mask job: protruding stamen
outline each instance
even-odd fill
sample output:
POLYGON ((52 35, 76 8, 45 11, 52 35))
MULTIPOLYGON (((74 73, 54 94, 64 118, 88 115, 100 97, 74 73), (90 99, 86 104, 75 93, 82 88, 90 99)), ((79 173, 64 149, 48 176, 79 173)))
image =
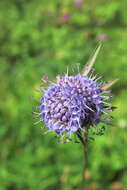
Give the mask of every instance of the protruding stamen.
POLYGON ((94 112, 94 110, 93 110, 89 107, 86 105, 84 106, 90 110, 90 111, 94 112))
POLYGON ((33 124, 36 125, 42 121, 40 120, 36 122, 33 124))

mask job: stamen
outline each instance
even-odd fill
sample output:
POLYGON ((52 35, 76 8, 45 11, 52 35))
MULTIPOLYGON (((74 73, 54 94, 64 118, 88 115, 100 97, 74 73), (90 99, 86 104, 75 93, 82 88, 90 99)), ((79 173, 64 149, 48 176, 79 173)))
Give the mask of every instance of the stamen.
POLYGON ((100 76, 93 81, 97 81, 96 82, 102 78, 102 76, 100 76))
POLYGON ((41 133, 41 135, 45 135, 53 131, 49 130, 48 130, 46 131, 41 133))
POLYGON ((108 113, 103 110, 101 110, 101 112, 108 115, 108 113))
POLYGON ((32 112, 32 113, 37 115, 41 115, 43 113, 37 112, 32 112))
POLYGON ((78 73, 80 73, 80 63, 76 63, 77 67, 78 73))
POLYGON ((90 111, 94 112, 94 110, 93 110, 89 107, 86 105, 84 106, 87 107, 90 111))
POLYGON ((42 121, 40 120, 36 122, 33 124, 36 125, 42 121))

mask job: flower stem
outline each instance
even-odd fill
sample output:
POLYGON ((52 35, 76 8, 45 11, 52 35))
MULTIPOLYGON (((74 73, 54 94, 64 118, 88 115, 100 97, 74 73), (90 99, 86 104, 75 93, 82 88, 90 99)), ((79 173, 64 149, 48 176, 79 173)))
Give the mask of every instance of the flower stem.
POLYGON ((88 168, 88 128, 85 128, 85 131, 84 136, 82 136, 80 131, 78 131, 77 135, 81 142, 83 146, 84 159, 83 162, 83 168, 82 179, 81 186, 81 190, 86 190, 84 188, 86 187, 87 183, 86 179, 85 178, 85 174, 88 168))

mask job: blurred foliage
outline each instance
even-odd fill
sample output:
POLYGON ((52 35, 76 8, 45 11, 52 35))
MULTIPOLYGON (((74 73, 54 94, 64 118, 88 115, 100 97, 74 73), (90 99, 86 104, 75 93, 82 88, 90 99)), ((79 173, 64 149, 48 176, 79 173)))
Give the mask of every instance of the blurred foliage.
POLYGON ((106 130, 105 135, 100 137, 96 137, 95 141, 89 143, 89 160, 90 164, 89 189, 94 190, 99 189, 103 190, 118 189, 127 190, 127 153, 126 149, 127 143, 127 112, 126 108, 127 78, 127 21, 126 0, 119 1, 115 0, 99 0, 91 1, 87 0, 81 1, 77 6, 76 1, 70 0, 59 1, 59 0, 50 1, 44 0, 0 0, 0 77, 1 85, 0 92, 1 96, 0 101, 0 190, 53 190, 60 189, 65 190, 78 189, 81 179, 82 171, 82 149, 80 144, 70 143, 62 145, 54 138, 54 134, 48 134, 45 136, 41 136, 41 128, 42 124, 34 126, 34 120, 32 116, 32 111, 37 102, 31 97, 39 98, 34 89, 39 87, 42 75, 47 73, 50 78, 54 78, 56 74, 64 74, 67 66, 75 68, 75 63, 81 63, 81 68, 83 68, 84 64, 97 45, 99 40, 103 42, 103 47, 98 57, 95 65, 97 72, 104 76, 103 78, 107 80, 118 77, 120 80, 113 88, 113 93, 115 96, 113 104, 119 108, 114 112, 114 126, 106 130))

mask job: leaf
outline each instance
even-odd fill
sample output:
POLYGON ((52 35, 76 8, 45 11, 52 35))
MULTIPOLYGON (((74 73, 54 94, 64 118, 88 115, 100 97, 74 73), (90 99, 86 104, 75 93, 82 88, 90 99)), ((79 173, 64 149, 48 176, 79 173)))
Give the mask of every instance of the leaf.
POLYGON ((113 79, 113 80, 103 84, 101 88, 103 91, 106 90, 116 83, 119 79, 113 79))
POLYGON ((83 71, 83 75, 88 75, 88 74, 92 68, 98 54, 100 50, 101 46, 101 43, 96 50, 92 58, 90 58, 86 64, 86 65, 83 71))

